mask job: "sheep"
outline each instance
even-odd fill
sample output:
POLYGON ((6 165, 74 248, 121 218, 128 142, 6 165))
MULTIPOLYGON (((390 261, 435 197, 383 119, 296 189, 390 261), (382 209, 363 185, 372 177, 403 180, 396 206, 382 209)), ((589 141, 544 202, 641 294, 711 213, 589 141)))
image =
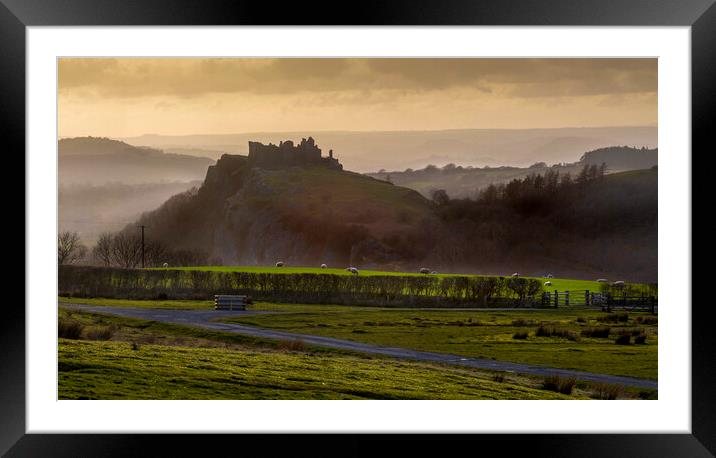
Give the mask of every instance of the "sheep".
POLYGON ((326 269, 327 267, 328 266, 324 263, 323 262, 320 266, 321 269, 326 269))
POLYGON ((520 274, 516 272, 512 274, 512 277, 516 277, 515 278, 520 276, 520 274))
POLYGON ((553 278, 553 274, 549 273, 546 275, 546 278, 553 278))
POLYGON ((437 273, 437 271, 432 271, 431 274, 436 275, 437 273))
POLYGON ((282 267, 284 266, 284 262, 283 261, 280 261, 276 262, 275 266, 278 267, 282 267))
POLYGON ((163 267, 166 268, 168 267, 168 263, 164 262, 166 263, 163 263, 163 267))
POLYGON ((550 281, 545 281, 544 284, 544 286, 552 286, 552 282, 550 281))
POLYGON ((625 286, 625 282, 623 281, 615 281, 613 284, 613 286, 625 286))
POLYGON ((424 274, 428 274, 430 273, 430 269, 423 267, 419 269, 419 273, 424 274))
POLYGON ((608 280, 603 278, 600 278, 595 281, 602 283, 608 282, 608 280))
POLYGON ((349 271, 354 275, 359 275, 359 272, 357 268, 353 267, 349 267, 349 271))

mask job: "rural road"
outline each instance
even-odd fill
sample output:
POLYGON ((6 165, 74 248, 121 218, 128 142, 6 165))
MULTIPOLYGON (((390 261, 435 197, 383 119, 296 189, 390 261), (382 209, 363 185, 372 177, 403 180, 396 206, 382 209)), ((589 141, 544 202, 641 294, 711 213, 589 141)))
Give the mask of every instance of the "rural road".
POLYGON ((229 311, 160 309, 125 307, 92 306, 83 304, 59 303, 65 307, 94 313, 107 314, 177 324, 188 325, 225 332, 235 333, 255 337, 282 340, 291 340, 300 339, 306 344, 340 349, 358 352, 383 355, 403 359, 457 365, 490 370, 511 372, 541 377, 553 375, 564 377, 573 377, 579 380, 599 383, 616 384, 635 387, 657 389, 659 385, 657 381, 555 368, 487 359, 476 358, 440 353, 420 351, 403 348, 387 347, 327 337, 286 332, 237 324, 211 321, 223 317, 271 313, 263 311, 229 311))

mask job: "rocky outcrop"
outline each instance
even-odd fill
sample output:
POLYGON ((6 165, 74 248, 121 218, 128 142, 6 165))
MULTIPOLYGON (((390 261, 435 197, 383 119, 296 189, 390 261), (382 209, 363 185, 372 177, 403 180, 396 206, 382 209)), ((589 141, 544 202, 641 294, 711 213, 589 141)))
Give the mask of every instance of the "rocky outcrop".
POLYGON ((398 264, 413 252, 417 233, 426 233, 425 228, 418 225, 425 219, 435 220, 430 202, 414 191, 355 173, 342 171, 339 162, 331 156, 323 157, 310 137, 297 146, 290 142, 282 142, 280 146, 251 143, 249 156, 224 154, 214 166, 209 167, 203 184, 196 193, 176 196, 155 211, 143 216, 141 224, 153 227, 153 233, 173 249, 202 250, 208 257, 229 265, 273 265, 278 258, 292 265, 375 266, 398 264))

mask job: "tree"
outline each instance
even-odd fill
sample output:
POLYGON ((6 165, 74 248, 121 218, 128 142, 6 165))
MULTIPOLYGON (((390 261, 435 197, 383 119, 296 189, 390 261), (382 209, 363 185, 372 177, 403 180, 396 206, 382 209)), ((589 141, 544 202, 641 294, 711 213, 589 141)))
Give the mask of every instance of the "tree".
POLYGON ((439 190, 433 190, 431 194, 432 199, 437 205, 441 206, 446 204, 449 203, 450 199, 446 191, 442 189, 437 189, 439 190))
POLYGON ((150 241, 145 244, 145 257, 146 265, 152 267, 162 266, 164 262, 168 262, 170 255, 169 251, 165 245, 160 242, 156 241, 150 241))
POLYGON ((112 253, 113 235, 108 232, 101 234, 92 251, 93 257, 103 265, 109 267, 112 263, 112 253))
POLYGON ((58 262, 60 265, 67 264, 72 264, 84 258, 88 249, 83 245, 81 243, 78 233, 70 231, 64 231, 59 233, 58 238, 58 262))
POLYGON ((112 261, 121 267, 126 268, 134 268, 141 262, 141 239, 137 236, 121 232, 114 236, 112 246, 112 261))

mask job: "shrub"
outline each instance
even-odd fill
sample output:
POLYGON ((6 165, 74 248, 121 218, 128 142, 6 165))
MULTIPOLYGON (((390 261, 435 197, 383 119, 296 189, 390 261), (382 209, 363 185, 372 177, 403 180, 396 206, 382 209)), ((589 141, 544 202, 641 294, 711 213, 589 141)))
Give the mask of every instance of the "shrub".
POLYGON ((306 346, 303 340, 299 339, 296 339, 288 341, 282 341, 276 346, 280 350, 289 351, 302 352, 306 350, 306 346))
POLYGON ((592 398, 606 400, 615 400, 622 396, 624 392, 624 386, 616 384, 603 384, 594 384, 590 386, 591 396, 592 398))
POLYGON ((644 334, 642 334, 635 337, 634 342, 636 344, 645 344, 646 342, 646 335, 644 334))
POLYGON ((615 341, 616 344, 621 345, 630 345, 631 343, 631 335, 627 333, 625 334, 621 334, 615 341))
POLYGON ((609 314, 605 316, 597 317, 597 321, 601 322, 610 323, 627 322, 629 317, 628 313, 617 313, 609 314))
POLYGON ((88 340, 101 340, 103 341, 110 340, 113 336, 116 330, 116 326, 110 325, 112 326, 95 326, 91 327, 86 331, 85 335, 88 340))
POLYGON ((514 334, 513 334, 512 338, 515 339, 523 340, 528 338, 529 334, 528 332, 518 332, 514 334))
POLYGON ((577 323, 585 323, 588 321, 583 317, 578 317, 576 320, 577 323))
POLYGON ((563 378, 557 375, 546 377, 543 382, 543 389, 558 392, 564 394, 571 394, 576 383, 576 379, 571 377, 569 378, 563 378))
POLYGON ((61 319, 58 322, 58 337, 62 338, 71 339, 80 339, 84 326, 79 322, 75 320, 61 319))
POLYGON ((512 326, 518 327, 527 326, 533 326, 537 323, 533 320, 517 319, 512 321, 512 326))
POLYGON ((536 331, 535 335, 542 337, 558 337, 565 338, 572 341, 577 340, 577 336, 575 333, 565 329, 561 329, 550 326, 541 325, 536 331))
POLYGON ((654 316, 640 316, 635 319, 635 323, 646 325, 657 325, 658 323, 658 317, 654 316))
POLYGON ((602 338, 608 338, 612 328, 606 327, 596 327, 594 328, 586 328, 581 331, 581 335, 585 337, 602 338))

